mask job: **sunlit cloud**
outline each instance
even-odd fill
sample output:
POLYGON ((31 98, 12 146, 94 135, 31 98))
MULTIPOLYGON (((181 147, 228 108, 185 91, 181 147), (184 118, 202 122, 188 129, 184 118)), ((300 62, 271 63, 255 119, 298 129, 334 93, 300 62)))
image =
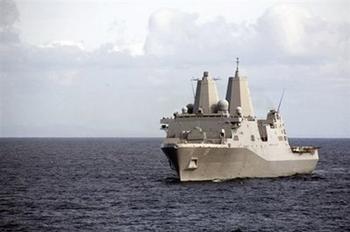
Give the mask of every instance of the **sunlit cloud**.
POLYGON ((5 0, 1 2, 0 34, 0 53, 1 115, 0 136, 160 136, 158 129, 158 119, 165 115, 170 115, 193 99, 190 80, 193 76, 198 77, 207 69, 214 76, 220 76, 223 80, 217 84, 223 93, 226 83, 226 77, 233 74, 233 61, 236 56, 240 56, 243 73, 248 75, 257 113, 261 116, 276 104, 282 89, 288 87, 283 112, 292 136, 350 136, 348 120, 342 120, 350 115, 350 110, 343 107, 346 98, 350 97, 348 91, 350 71, 349 51, 350 41, 350 25, 346 22, 331 22, 313 14, 301 6, 287 5, 277 5, 269 8, 253 22, 232 22, 223 17, 219 17, 203 20, 200 13, 187 12, 182 10, 167 8, 155 10, 149 17, 146 38, 132 38, 123 23, 112 23, 110 28, 116 38, 92 50, 87 48, 83 41, 57 39, 43 44, 30 44, 20 40, 21 29, 15 24, 20 21, 20 13, 13 1, 5 0), (344 116, 335 122, 331 130, 322 132, 317 129, 323 122, 329 119, 329 112, 340 112, 344 116), (57 126, 69 129, 56 131, 57 126), (316 103, 313 115, 308 115, 316 103))

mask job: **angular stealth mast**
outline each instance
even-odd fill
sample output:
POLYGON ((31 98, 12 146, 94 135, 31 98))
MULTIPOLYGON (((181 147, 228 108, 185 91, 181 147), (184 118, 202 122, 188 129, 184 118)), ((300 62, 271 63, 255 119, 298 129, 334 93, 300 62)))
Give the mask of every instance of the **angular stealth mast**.
POLYGON ((216 104, 218 103, 219 99, 217 90, 215 80, 209 77, 209 73, 208 72, 204 72, 202 79, 197 81, 197 85, 195 98, 194 107, 194 113, 206 113, 204 114, 216 113, 216 104))
POLYGON ((252 102, 250 95, 250 92, 248 86, 248 82, 246 77, 241 77, 239 74, 239 58, 237 58, 236 62, 237 66, 236 68, 235 77, 229 77, 226 96, 226 99, 229 103, 229 110, 230 114, 235 115, 237 107, 241 107, 242 111, 242 116, 246 116, 245 117, 249 116, 254 117, 254 112, 252 102))
POLYGON ((274 110, 269 111, 266 118, 260 119, 255 118, 246 77, 239 76, 238 59, 235 77, 229 77, 226 100, 219 100, 215 82, 206 71, 202 78, 197 81, 197 87, 194 104, 190 103, 182 108, 182 113, 175 112, 173 117, 165 117, 161 119, 161 129, 166 131, 166 137, 162 143, 161 148, 167 157, 171 167, 175 169, 181 181, 223 180, 228 179, 251 177, 276 177, 310 173, 315 169, 318 159, 318 147, 304 146, 291 147, 288 141, 284 123, 278 111, 274 110))

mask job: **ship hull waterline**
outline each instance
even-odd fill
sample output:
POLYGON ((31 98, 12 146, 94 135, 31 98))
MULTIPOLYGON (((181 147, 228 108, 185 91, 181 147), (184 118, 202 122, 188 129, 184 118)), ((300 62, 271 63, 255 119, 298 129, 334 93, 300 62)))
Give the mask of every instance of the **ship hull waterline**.
POLYGON ((171 167, 176 170, 180 181, 197 181, 220 180, 226 180, 238 178, 264 178, 289 176, 297 174, 310 174, 316 167, 318 160, 318 154, 317 149, 314 153, 300 154, 296 154, 290 151, 289 154, 282 153, 285 157, 273 160, 268 160, 259 155, 255 152, 247 148, 241 147, 240 148, 195 146, 193 147, 190 146, 182 147, 175 144, 163 144, 162 149, 169 161, 171 167))

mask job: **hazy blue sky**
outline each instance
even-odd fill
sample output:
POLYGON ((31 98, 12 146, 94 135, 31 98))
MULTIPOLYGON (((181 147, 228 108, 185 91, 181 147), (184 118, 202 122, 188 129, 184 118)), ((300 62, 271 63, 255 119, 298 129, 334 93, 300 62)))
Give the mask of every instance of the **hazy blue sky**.
POLYGON ((248 76, 254 107, 258 117, 265 117, 268 110, 276 106, 283 88, 287 90, 281 111, 290 137, 350 137, 350 1, 239 1, 225 0, 205 1, 189 0, 169 1, 165 0, 71 1, 66 0, 56 1, 38 0, 26 1, 0 0, 0 136, 164 136, 159 129, 159 118, 168 116, 193 100, 190 78, 201 77, 203 71, 209 71, 212 76, 222 78, 218 83, 221 98, 225 97, 227 77, 233 75, 235 57, 239 56, 241 60, 241 74, 248 76))

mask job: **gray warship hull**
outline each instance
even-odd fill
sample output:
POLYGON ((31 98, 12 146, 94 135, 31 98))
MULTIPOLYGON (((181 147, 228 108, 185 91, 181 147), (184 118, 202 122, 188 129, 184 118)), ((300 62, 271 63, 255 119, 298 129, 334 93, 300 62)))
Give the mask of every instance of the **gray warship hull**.
POLYGON ((285 126, 279 111, 282 97, 277 110, 271 109, 267 114, 266 118, 259 119, 255 116, 248 86, 247 78, 239 76, 238 59, 235 77, 229 77, 225 100, 219 100, 215 80, 210 77, 208 72, 204 72, 202 79, 197 79, 197 87, 194 102, 183 107, 181 113, 175 112, 172 117, 165 117, 160 120, 162 130, 166 131, 166 137, 163 142, 161 148, 168 158, 171 166, 176 170, 181 181, 192 181, 221 180, 239 178, 262 177, 277 177, 311 173, 315 168, 318 161, 318 148, 311 146, 290 147, 285 126))
POLYGON ((296 174, 307 174, 312 172, 316 167, 318 160, 318 151, 298 153, 293 152, 290 150, 286 152, 282 147, 271 149, 267 147, 262 149, 258 152, 245 147, 235 148, 229 147, 225 145, 191 144, 162 144, 162 150, 166 155, 170 164, 176 171, 181 181, 195 181, 218 180, 225 180, 239 178, 264 177, 277 177, 288 176, 296 174))

